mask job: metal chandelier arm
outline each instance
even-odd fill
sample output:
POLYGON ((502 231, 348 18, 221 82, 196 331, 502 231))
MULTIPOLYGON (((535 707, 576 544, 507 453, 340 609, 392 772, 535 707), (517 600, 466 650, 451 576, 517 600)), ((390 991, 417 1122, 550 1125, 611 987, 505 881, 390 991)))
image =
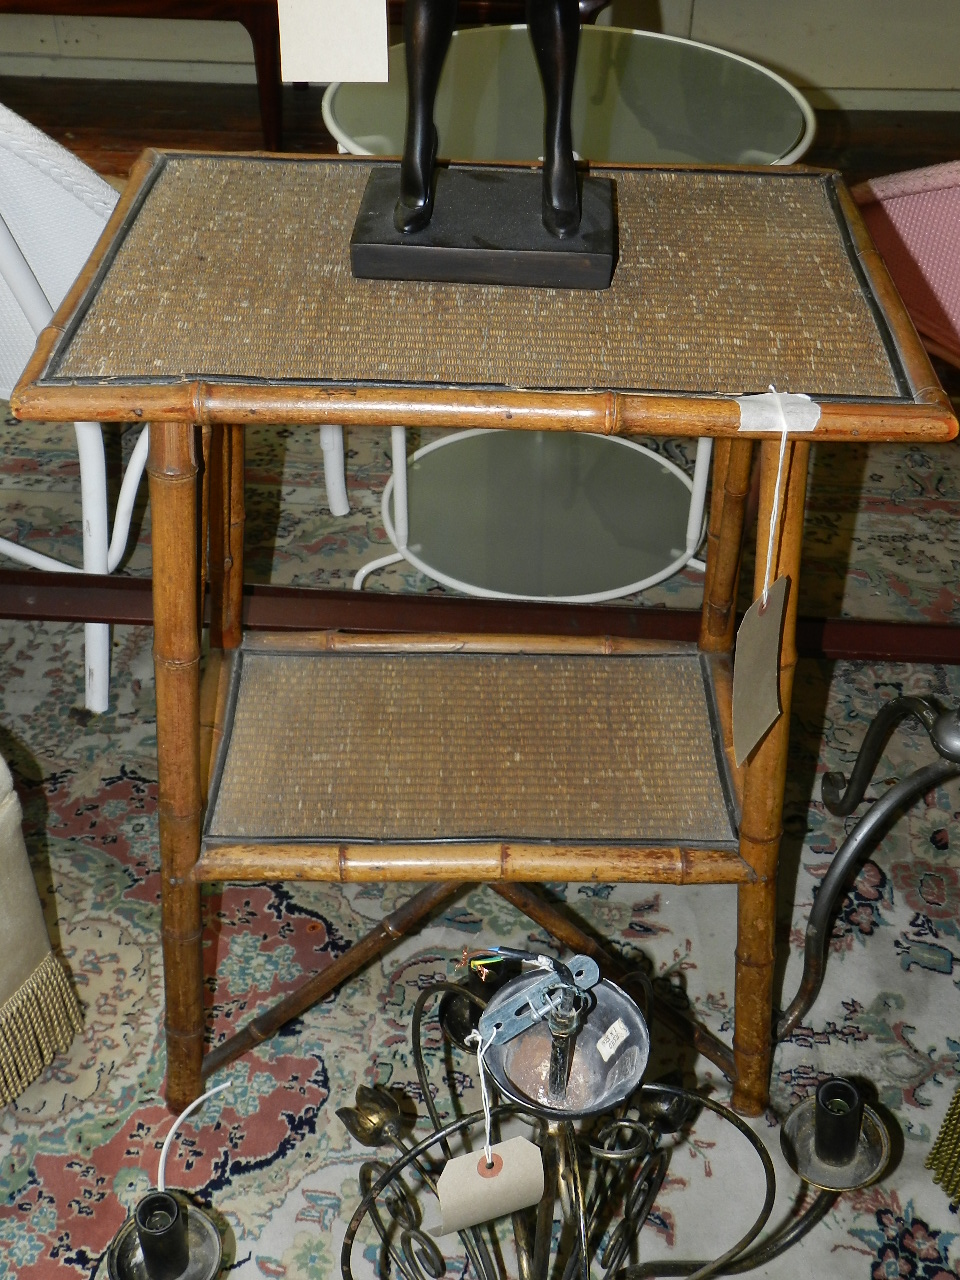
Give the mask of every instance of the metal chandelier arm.
MULTIPOLYGON (((941 758, 923 767, 896 784, 873 805, 856 825, 835 855, 816 896, 807 925, 803 974, 798 992, 777 1025, 776 1040, 780 1041, 789 1036, 814 1003, 822 985, 825 962, 825 948, 830 932, 836 904, 853 870, 882 829, 897 812, 937 785, 960 775, 960 763, 941 758)), ((867 743, 866 738, 857 766, 863 758, 867 743)), ((867 737, 876 725, 875 720, 867 737)))
POLYGON ((888 737, 897 724, 911 716, 915 716, 930 735, 941 709, 929 699, 912 696, 903 696, 893 700, 881 708, 868 728, 846 787, 842 772, 828 772, 822 778, 821 797, 827 810, 835 816, 850 816, 862 801, 888 737))

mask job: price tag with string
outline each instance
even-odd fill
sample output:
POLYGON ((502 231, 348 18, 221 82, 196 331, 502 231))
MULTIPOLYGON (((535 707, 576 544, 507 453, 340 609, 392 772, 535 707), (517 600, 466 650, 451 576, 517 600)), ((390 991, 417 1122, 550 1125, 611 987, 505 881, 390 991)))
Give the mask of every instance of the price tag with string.
POLYGON ((734 754, 737 765, 741 765, 782 713, 779 682, 782 635, 789 583, 784 575, 771 582, 775 543, 779 522, 784 463, 789 432, 813 431, 820 416, 819 407, 806 396, 778 393, 772 385, 767 394, 738 397, 741 414, 740 429, 752 431, 778 431, 781 436, 778 465, 771 514, 763 588, 760 596, 745 613, 736 637, 732 709, 734 754))
POLYGON ((485 1124, 484 1150, 456 1156, 448 1160, 436 1184, 440 1215, 424 1223, 427 1231, 437 1238, 529 1207, 539 1202, 544 1190, 542 1156, 538 1146, 521 1135, 496 1144, 491 1143, 491 1113, 484 1055, 494 1040, 493 1033, 484 1041, 479 1032, 472 1032, 476 1046, 485 1124))
MULTIPOLYGON (((586 992, 600 981, 599 967, 589 956, 575 955, 566 964, 549 956, 499 946, 472 951, 465 949, 459 967, 468 966, 484 980, 492 966, 508 961, 519 961, 526 973, 503 988, 500 996, 487 1004, 477 1027, 463 1043, 476 1047, 485 1130, 482 1154, 473 1152, 449 1158, 437 1182, 438 1213, 436 1209, 424 1226, 431 1235, 442 1236, 527 1208, 541 1201, 544 1191, 543 1161, 539 1146, 522 1136, 492 1144, 492 1120, 486 1055, 494 1044, 502 1046, 546 1019, 564 1004, 562 996, 586 992)), ((617 1023, 607 1032, 607 1058, 624 1039, 617 1023)))

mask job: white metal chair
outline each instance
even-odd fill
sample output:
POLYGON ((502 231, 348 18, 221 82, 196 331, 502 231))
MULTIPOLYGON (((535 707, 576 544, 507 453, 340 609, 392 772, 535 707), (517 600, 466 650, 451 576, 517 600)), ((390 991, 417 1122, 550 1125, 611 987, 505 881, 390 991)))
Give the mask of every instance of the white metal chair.
MULTIPOLYGON (((8 398, 34 348, 35 342, 89 256, 119 197, 114 189, 67 150, 0 103, 0 397, 8 398)), ((100 423, 78 422, 75 426, 80 466, 83 554, 83 568, 52 558, 0 536, 0 554, 41 570, 105 574, 115 571, 125 551, 134 503, 147 458, 150 428, 143 428, 124 474, 110 537, 103 437, 100 423)), ((108 624, 88 623, 85 627, 85 706, 96 713, 106 711, 109 700, 110 633, 108 624)), ((328 503, 334 516, 350 511, 345 489, 342 430, 327 426, 321 433, 328 503)))

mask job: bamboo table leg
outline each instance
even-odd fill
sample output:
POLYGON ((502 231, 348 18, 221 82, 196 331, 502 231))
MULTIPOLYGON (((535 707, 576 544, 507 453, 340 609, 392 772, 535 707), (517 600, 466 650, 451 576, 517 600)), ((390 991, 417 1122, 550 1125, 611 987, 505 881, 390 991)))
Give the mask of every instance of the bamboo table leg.
POLYGON ((733 646, 746 500, 749 491, 753 452, 753 442, 746 439, 718 440, 715 445, 713 494, 708 530, 707 568, 704 586, 704 604, 700 636, 700 648, 706 652, 730 652, 733 646))
MULTIPOLYGON (((772 988, 774 955, 777 870, 788 754, 791 700, 797 656, 795 641, 799 574, 809 443, 787 444, 781 488, 781 513, 775 542, 771 580, 786 575, 789 581, 780 660, 781 715, 747 761, 740 835, 740 854, 756 872, 756 882, 738 885, 738 934, 736 955, 733 1108, 746 1114, 759 1114, 768 1102, 772 1051, 772 988)), ((761 445, 761 486, 754 599, 763 591, 769 530, 776 483, 780 439, 761 445)))
POLYGON ((240 644, 242 633, 243 544, 245 512, 244 499, 244 435, 243 426, 215 426, 211 454, 210 507, 211 646, 230 650, 240 644))
POLYGON ((199 853, 202 808, 199 747, 198 513, 196 431, 192 426, 168 422, 152 422, 148 468, 152 515, 154 636, 154 656, 156 677, 163 955, 165 984, 165 1020, 167 1051, 167 1103, 173 1110, 181 1109, 200 1094, 204 1030, 200 888, 190 877, 199 853))
POLYGON ((244 484, 245 480, 245 441, 244 428, 239 425, 231 425, 224 428, 227 451, 228 502, 226 509, 226 554, 224 562, 224 602, 222 643, 225 648, 235 648, 240 644, 242 636, 242 601, 244 568, 243 547, 245 516, 244 484))

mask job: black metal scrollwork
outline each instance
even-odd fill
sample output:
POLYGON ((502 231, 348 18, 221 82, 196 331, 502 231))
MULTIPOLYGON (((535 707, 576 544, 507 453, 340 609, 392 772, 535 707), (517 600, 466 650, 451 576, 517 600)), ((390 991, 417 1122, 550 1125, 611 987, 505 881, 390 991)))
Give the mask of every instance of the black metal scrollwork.
MULTIPOLYGON (((701 1108, 709 1108, 739 1130, 753 1146, 763 1166, 766 1189, 762 1208, 748 1232, 719 1258, 707 1263, 672 1264, 678 1273, 693 1271, 698 1280, 723 1270, 741 1269, 731 1264, 747 1250, 768 1219, 773 1205, 775 1175, 764 1145, 738 1117, 721 1104, 673 1084, 642 1085, 625 1103, 581 1134, 569 1121, 546 1121, 516 1104, 495 1106, 491 1112, 491 1135, 496 1141, 503 1120, 519 1115, 538 1129, 543 1156, 546 1193, 536 1212, 536 1231, 531 1239, 528 1213, 513 1215, 520 1280, 544 1280, 552 1271, 556 1239, 554 1214, 559 1204, 561 1252, 566 1255, 561 1280, 589 1280, 592 1259, 609 1280, 635 1280, 658 1273, 660 1265, 636 1263, 638 1237, 653 1208, 667 1169, 668 1153, 659 1146, 661 1135, 685 1128, 701 1108)), ((368 1145, 392 1145, 399 1154, 391 1165, 379 1159, 364 1162, 360 1174, 361 1202, 347 1228, 341 1252, 343 1280, 352 1280, 351 1255, 360 1224, 368 1217, 380 1237, 383 1268, 389 1267, 404 1280, 441 1280, 447 1266, 435 1240, 424 1231, 417 1195, 425 1189, 436 1195, 436 1158, 450 1159, 453 1140, 482 1135, 483 1112, 443 1121, 427 1076, 422 1040, 423 1015, 432 1001, 461 989, 444 982, 421 993, 414 1011, 414 1057, 421 1094, 434 1129, 413 1147, 402 1140, 402 1116, 395 1099, 382 1089, 358 1088, 356 1106, 338 1112, 353 1136, 368 1145)), ((472 1273, 480 1280, 499 1280, 505 1272, 501 1247, 478 1226, 458 1233, 472 1273)), ((482 1009, 483 998, 469 992, 465 998, 482 1009)))
POLYGON ((600 1256, 601 1265, 608 1274, 613 1274, 620 1268, 632 1243, 636 1241, 652 1209, 666 1173, 667 1161, 665 1152, 657 1149, 647 1155, 637 1169, 624 1203, 623 1215, 610 1236, 600 1256))
POLYGON ((403 1256, 408 1265, 411 1280, 437 1280, 445 1274, 446 1264, 434 1240, 418 1228, 405 1229, 400 1237, 403 1256))

